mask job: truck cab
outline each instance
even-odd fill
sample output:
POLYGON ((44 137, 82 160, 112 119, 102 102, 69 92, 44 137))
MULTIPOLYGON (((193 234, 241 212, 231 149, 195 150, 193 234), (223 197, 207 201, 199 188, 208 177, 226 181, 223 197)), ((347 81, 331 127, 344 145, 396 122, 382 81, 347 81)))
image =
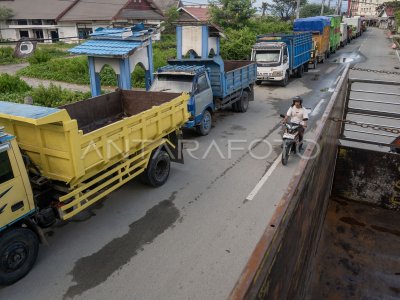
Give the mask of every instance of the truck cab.
POLYGON ((190 99, 188 103, 188 110, 191 115, 190 119, 184 127, 189 128, 196 126, 198 132, 202 135, 206 135, 210 132, 212 123, 212 114, 215 110, 215 107, 213 99, 213 93, 209 76, 208 71, 204 66, 179 66, 169 65, 159 69, 155 76, 155 78, 150 90, 154 92, 173 92, 180 93, 184 92, 190 94, 190 99))
POLYGON ((283 85, 286 85, 288 80, 289 74, 288 75, 289 65, 289 53, 288 48, 286 44, 282 42, 270 42, 266 43, 260 42, 253 46, 251 57, 251 60, 257 62, 257 79, 256 84, 260 84, 262 80, 263 81, 275 81, 282 82, 283 85))

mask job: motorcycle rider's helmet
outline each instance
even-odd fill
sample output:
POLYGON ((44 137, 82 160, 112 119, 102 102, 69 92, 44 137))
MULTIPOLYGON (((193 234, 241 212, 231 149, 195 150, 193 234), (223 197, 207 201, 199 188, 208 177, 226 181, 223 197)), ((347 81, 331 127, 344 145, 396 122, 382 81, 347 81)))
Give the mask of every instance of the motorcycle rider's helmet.
POLYGON ((302 107, 302 103, 303 101, 302 97, 298 96, 296 96, 292 98, 292 106, 296 105, 295 104, 295 102, 300 102, 300 106, 302 107))

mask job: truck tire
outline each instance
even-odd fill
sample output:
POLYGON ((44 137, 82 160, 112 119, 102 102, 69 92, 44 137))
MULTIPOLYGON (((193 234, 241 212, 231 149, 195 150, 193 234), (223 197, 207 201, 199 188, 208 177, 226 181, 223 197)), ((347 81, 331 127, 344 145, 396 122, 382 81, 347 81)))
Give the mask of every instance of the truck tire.
POLYGON ((167 152, 163 150, 156 150, 153 154, 145 171, 141 174, 141 178, 142 182, 146 184, 154 187, 158 187, 164 184, 167 180, 169 175, 170 169, 170 158, 167 152))
POLYGON ((296 74, 298 78, 302 78, 303 76, 304 70, 304 66, 302 65, 298 67, 297 70, 296 74))
POLYGON ((196 128, 199 135, 204 136, 208 135, 211 130, 212 126, 212 116, 209 110, 205 110, 204 112, 201 120, 200 123, 196 128))
POLYGON ((309 64, 308 61, 305 65, 304 63, 304 72, 308 72, 309 70, 309 64))
POLYGON ((236 111, 242 113, 246 112, 249 106, 249 95, 247 91, 243 91, 240 100, 236 102, 236 111))
POLYGON ((284 78, 280 83, 281 86, 284 87, 288 84, 289 80, 289 76, 288 72, 285 72, 285 76, 284 78))
POLYGON ((17 228, 13 229, 7 230, 0 236, 0 285, 9 285, 14 283, 25 276, 32 268, 37 258, 39 245, 39 240, 36 234, 32 230, 24 228, 17 228))

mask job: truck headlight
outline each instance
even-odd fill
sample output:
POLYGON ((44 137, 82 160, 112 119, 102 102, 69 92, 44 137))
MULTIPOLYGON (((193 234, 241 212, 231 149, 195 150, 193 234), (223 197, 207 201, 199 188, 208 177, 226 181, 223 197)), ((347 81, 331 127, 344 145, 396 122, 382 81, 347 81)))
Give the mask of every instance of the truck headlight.
POLYGON ((279 77, 283 76, 283 71, 275 71, 272 73, 272 77, 279 77))

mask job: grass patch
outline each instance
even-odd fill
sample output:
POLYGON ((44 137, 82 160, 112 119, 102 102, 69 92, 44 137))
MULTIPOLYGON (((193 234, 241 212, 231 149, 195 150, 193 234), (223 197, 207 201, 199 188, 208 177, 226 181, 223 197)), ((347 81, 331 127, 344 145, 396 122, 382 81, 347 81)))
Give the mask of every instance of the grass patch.
POLYGON ((15 58, 13 55, 14 53, 14 48, 10 47, 6 46, 8 47, 0 47, 0 65, 11 64, 15 64, 24 62, 24 59, 15 58))
POLYGON ((33 98, 33 104, 48 107, 57 107, 66 104, 89 98, 91 97, 91 92, 77 92, 68 90, 52 84, 48 88, 41 85, 37 88, 33 88, 17 76, 14 76, 6 74, 0 74, 0 101, 23 103, 25 97, 29 96, 33 98))
POLYGON ((319 90, 321 91, 319 92, 327 92, 328 90, 328 88, 324 88, 319 90))
POLYGON ((37 48, 35 52, 31 57, 25 58, 18 58, 14 57, 14 51, 15 45, 9 46, 0 47, 0 65, 13 64, 28 62, 32 64, 44 62, 54 58, 67 56, 70 54, 66 50, 77 45, 75 44, 55 43, 53 44, 38 44, 37 48))
MULTIPOLYGON (((42 63, 33 64, 17 72, 18 76, 23 76, 49 80, 63 81, 65 82, 77 84, 90 84, 88 64, 87 56, 78 56, 80 57, 68 58, 54 58, 42 63)), ((167 35, 162 42, 154 43, 153 56, 154 66, 155 70, 167 64, 167 59, 175 57, 175 41, 171 37, 167 35)), ((101 82, 102 86, 116 86, 117 82, 115 73, 111 67, 105 66, 100 74, 101 82)), ((145 73, 143 69, 138 67, 133 71, 132 78, 132 87, 145 87, 145 73)))

